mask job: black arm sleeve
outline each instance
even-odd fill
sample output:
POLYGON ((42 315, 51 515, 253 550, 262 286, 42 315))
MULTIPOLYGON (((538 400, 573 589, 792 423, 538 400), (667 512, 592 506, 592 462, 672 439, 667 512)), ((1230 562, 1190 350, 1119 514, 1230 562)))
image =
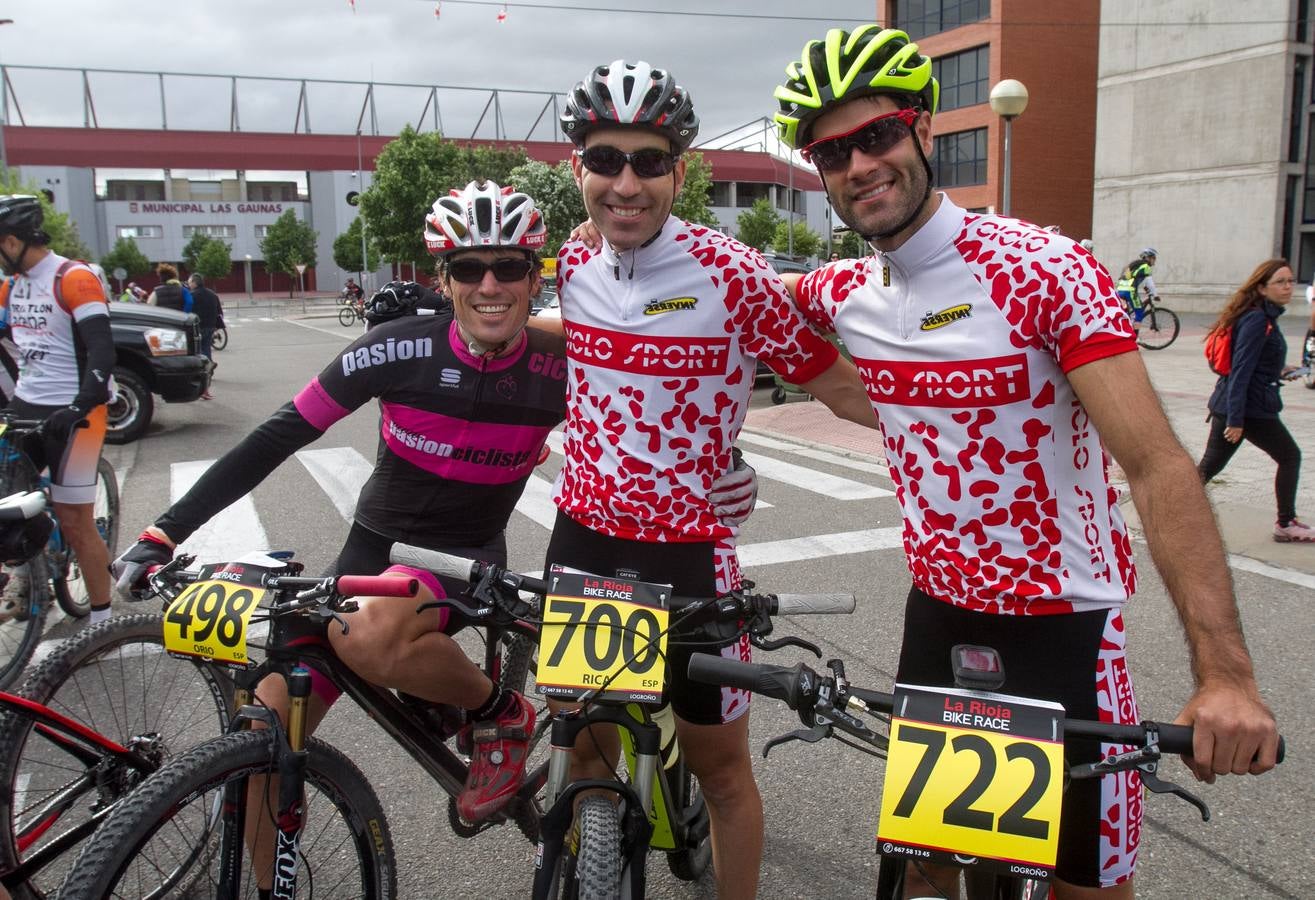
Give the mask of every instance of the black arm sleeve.
POLYGON ((178 544, 183 541, 215 515, 252 490, 291 455, 321 436, 322 432, 309 423, 290 401, 278 410, 208 469, 188 492, 153 523, 178 544))
POLYGON ((115 360, 115 349, 108 315, 91 315, 75 323, 78 337, 85 351, 84 373, 76 396, 72 404, 85 413, 108 401, 107 385, 115 360))

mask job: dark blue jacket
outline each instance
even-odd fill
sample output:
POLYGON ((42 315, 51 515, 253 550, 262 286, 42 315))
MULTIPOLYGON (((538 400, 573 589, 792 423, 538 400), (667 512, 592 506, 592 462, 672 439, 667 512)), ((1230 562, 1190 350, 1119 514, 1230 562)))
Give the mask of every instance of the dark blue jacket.
POLYGON ((1283 307, 1265 300, 1242 315, 1233 326, 1231 371, 1229 375, 1220 378, 1209 401, 1210 411, 1226 417, 1226 424, 1231 427, 1241 427, 1247 418, 1277 418, 1282 407, 1279 391, 1280 378, 1286 359, 1286 341, 1275 319, 1285 311, 1283 307))

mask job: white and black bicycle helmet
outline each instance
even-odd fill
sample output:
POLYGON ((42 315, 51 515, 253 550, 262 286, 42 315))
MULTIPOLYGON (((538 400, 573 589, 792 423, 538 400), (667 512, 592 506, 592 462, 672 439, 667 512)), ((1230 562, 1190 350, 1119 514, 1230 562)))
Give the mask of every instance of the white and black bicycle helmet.
POLYGON ((661 134, 671 141, 675 152, 684 153, 698 135, 699 125, 688 91, 678 84, 668 71, 656 68, 643 61, 631 62, 616 60, 609 64, 598 66, 570 92, 559 122, 562 130, 577 147, 583 147, 588 133, 596 128, 620 126, 643 126, 661 134))
POLYGON ((430 255, 443 256, 458 250, 499 247, 514 247, 533 252, 542 247, 547 239, 546 225, 532 198, 509 187, 501 187, 492 181, 472 181, 462 190, 453 189, 448 196, 437 198, 425 220, 424 239, 430 255))

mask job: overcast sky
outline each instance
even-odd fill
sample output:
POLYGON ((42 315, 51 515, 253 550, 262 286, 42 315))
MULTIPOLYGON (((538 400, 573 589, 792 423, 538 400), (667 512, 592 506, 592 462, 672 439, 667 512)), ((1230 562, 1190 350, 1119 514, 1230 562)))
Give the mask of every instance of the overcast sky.
MULTIPOLYGON (((564 92, 595 65, 618 58, 640 58, 670 69, 693 95, 704 140, 773 112, 772 90, 805 42, 837 24, 850 28, 874 16, 877 0, 725 0, 542 0, 568 9, 534 9, 534 2, 507 4, 506 22, 497 22, 499 8, 445 1, 436 19, 434 0, 357 0, 355 13, 347 0, 2 0, 0 14, 15 21, 0 28, 0 62, 7 66, 33 65, 428 84, 466 88, 564 92), (599 9, 666 9, 727 13, 728 17, 632 14, 599 9), (808 20, 747 18, 743 16, 835 16, 808 20)), ((84 116, 80 75, 9 69, 15 96, 29 125, 78 125, 84 116)), ((93 73, 89 78, 100 126, 159 128, 161 116, 156 78, 93 73)), ((227 80, 171 78, 166 81, 168 121, 172 128, 227 129, 231 87, 227 80)), ((239 81, 240 124, 243 131, 292 131, 299 86, 286 83, 239 81)), ((362 105, 363 87, 311 85, 307 90, 312 131, 352 134, 362 105)), ((440 91, 441 126, 449 137, 469 137, 490 95, 486 91, 440 91)), ((381 87, 376 94, 380 133, 393 133, 422 114, 428 92, 381 87)), ((548 97, 507 93, 501 97, 507 136, 523 140, 548 97)), ((532 137, 550 139, 547 115, 532 137)), ((493 137, 491 116, 479 130, 479 137, 493 137)))

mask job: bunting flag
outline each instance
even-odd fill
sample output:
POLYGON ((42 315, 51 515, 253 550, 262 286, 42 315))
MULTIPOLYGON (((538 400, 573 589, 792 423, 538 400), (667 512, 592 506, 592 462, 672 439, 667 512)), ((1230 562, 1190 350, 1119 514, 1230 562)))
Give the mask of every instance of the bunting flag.
POLYGON ((498 13, 496 19, 499 24, 505 23, 507 19, 507 7, 505 2, 503 8, 498 13))

